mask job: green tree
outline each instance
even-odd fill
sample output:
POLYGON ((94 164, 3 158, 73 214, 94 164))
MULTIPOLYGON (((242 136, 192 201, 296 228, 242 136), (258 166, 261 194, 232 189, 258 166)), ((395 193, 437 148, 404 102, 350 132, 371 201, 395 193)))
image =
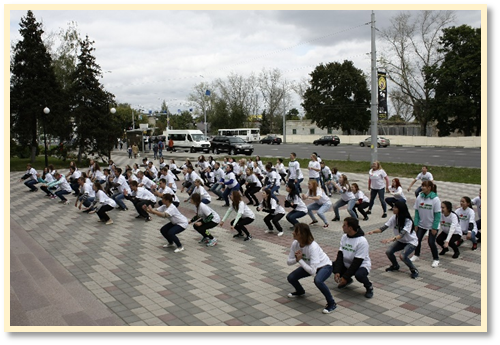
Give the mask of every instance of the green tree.
POLYGON ((195 122, 191 113, 192 112, 186 111, 184 111, 177 115, 171 115, 169 120, 171 129, 196 129, 195 122))
POLYGON ((299 111, 295 108, 293 108, 289 110, 286 115, 286 120, 300 120, 299 113, 299 111))
POLYGON ((213 103, 212 111, 207 116, 207 121, 210 122, 210 126, 211 134, 216 134, 218 129, 228 128, 228 120, 230 116, 227 102, 222 99, 216 99, 213 103))
POLYGON ((51 57, 42 41, 43 30, 42 25, 38 23, 32 11, 28 11, 26 16, 21 19, 19 32, 23 38, 13 46, 13 55, 10 69, 11 73, 10 84, 10 100, 11 136, 16 137, 21 145, 30 147, 31 153, 31 163, 35 161, 38 145, 38 134, 44 132, 39 129, 44 126, 47 131, 53 129, 48 123, 54 123, 53 119, 64 117, 64 111, 59 100, 61 88, 55 76, 51 57), (47 105, 52 111, 46 115, 42 111, 47 105))
POLYGON ((78 147, 78 160, 80 163, 83 153, 96 154, 100 156, 109 154, 114 145, 116 139, 122 136, 123 129, 115 114, 110 114, 110 109, 114 102, 114 95, 106 91, 99 80, 102 75, 101 69, 93 55, 93 41, 91 42, 88 37, 80 41, 80 52, 77 67, 73 74, 70 90, 71 104, 71 113, 73 117, 76 129, 75 132, 75 142, 78 147))
POLYGON ((447 136, 456 130, 467 136, 481 134, 481 28, 475 29, 466 25, 444 29, 440 42, 442 47, 439 51, 445 54, 441 65, 436 64, 427 69, 429 87, 435 90, 435 96, 432 105, 433 118, 437 121, 437 127, 439 131, 439 136, 447 136))
POLYGON ((351 130, 364 131, 368 129, 370 121, 370 93, 367 86, 366 78, 361 70, 355 68, 352 62, 345 60, 342 64, 337 62, 318 65, 311 74, 311 78, 310 87, 305 91, 302 105, 306 112, 306 116, 314 122, 321 128, 341 128, 349 133, 351 130))
POLYGON ((262 135, 269 134, 271 130, 271 122, 266 110, 265 109, 262 113, 262 118, 261 122, 260 131, 262 135))

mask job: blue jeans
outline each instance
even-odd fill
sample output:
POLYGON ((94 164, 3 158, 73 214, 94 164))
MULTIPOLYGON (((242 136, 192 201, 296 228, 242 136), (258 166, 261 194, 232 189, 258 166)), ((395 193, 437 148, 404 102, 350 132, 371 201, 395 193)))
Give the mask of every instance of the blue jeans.
POLYGON ((373 206, 374 202, 374 201, 377 195, 378 195, 379 199, 383 209, 383 212, 386 213, 386 203, 384 199, 385 191, 385 189, 383 188, 381 189, 371 189, 370 194, 370 201, 369 208, 370 212, 373 206))
POLYGON ((111 198, 118 204, 120 208, 125 209, 127 208, 123 200, 124 198, 124 197, 123 193, 119 193, 117 194, 113 194, 111 198))
POLYGON ((240 185, 238 184, 236 184, 236 186, 232 188, 230 188, 226 187, 222 195, 223 198, 225 202, 225 205, 228 206, 229 204, 229 197, 228 197, 230 193, 234 190, 239 191, 240 189, 240 185))
POLYGON ((415 197, 419 197, 418 196, 422 190, 421 186, 419 187, 415 190, 415 197))
POLYGON ((345 201, 341 199, 339 199, 333 206, 334 214, 335 212, 335 217, 340 219, 339 212, 339 208, 347 204, 348 206, 348 212, 350 216, 355 218, 358 219, 357 215, 353 210, 356 204, 356 199, 352 199, 348 201, 345 201))
POLYGON ((306 214, 305 212, 301 211, 291 210, 286 216, 287 221, 288 221, 293 225, 299 223, 297 219, 304 217, 306 214))
POLYGON ((95 199, 95 197, 88 197, 85 199, 82 198, 84 197, 79 197, 79 201, 83 201, 83 204, 85 207, 89 207, 95 199))
POLYGON ((38 183, 38 181, 36 180, 31 179, 26 181, 25 180, 24 184, 33 191, 38 189, 38 188, 34 186, 34 185, 38 183))
POLYGON ((218 183, 214 183, 210 189, 210 191, 211 191, 219 197, 222 198, 223 196, 222 191, 221 193, 222 185, 218 183))
POLYGON ((180 241, 176 235, 181 232, 186 230, 179 225, 176 225, 172 223, 167 223, 167 224, 163 226, 160 230, 161 234, 166 238, 169 244, 175 243, 178 248, 182 247, 182 245, 180 241))
POLYGON ((66 195, 71 193, 65 190, 60 190, 54 193, 57 197, 58 197, 63 201, 67 201, 67 199, 62 195, 66 195))
MULTIPOLYGON (((325 282, 331 275, 333 273, 333 269, 332 265, 327 265, 318 269, 314 278, 314 283, 324 296, 325 296, 328 306, 331 306, 335 304, 334 298, 331 294, 330 290, 325 282)), ((288 275, 287 279, 289 283, 293 286, 298 294, 303 294, 306 292, 298 280, 302 279, 311 275, 301 267, 299 267, 288 275)))
POLYGON ((301 178, 296 180, 298 181, 295 184, 295 186, 298 192, 301 193, 302 193, 302 190, 300 186, 301 182, 305 179, 301 178))
MULTIPOLYGON (((433 260, 439 260, 438 251, 436 243, 437 231, 434 235, 432 230, 429 230, 428 242, 433 258, 433 260)), ((428 230, 418 227, 417 234, 418 240, 418 244, 415 250, 415 254, 416 256, 420 256, 421 247, 421 243, 423 238, 428 230)))
POLYGON ((411 271, 413 271, 416 269, 413 263, 408 256, 414 252, 416 247, 414 245, 407 243, 403 243, 399 241, 396 241, 387 249, 385 253, 388 258, 391 262, 393 266, 399 266, 395 255, 394 254, 399 251, 403 251, 400 255, 401 258, 411 271))
MULTIPOLYGON (((368 277, 369 273, 367 269, 365 267, 361 267, 357 269, 357 270, 354 274, 354 278, 355 276, 356 280, 363 284, 366 289, 368 289, 372 287, 372 283, 370 281, 368 277)), ((338 260, 334 262, 335 267, 335 271, 340 273, 340 277, 341 276, 345 275, 343 274, 349 269, 345 266, 343 261, 338 262, 338 260)))
POLYGON ((308 210, 308 215, 311 217, 312 221, 317 221, 312 211, 317 210, 317 214, 319 217, 324 223, 324 224, 328 224, 328 222, 324 214, 324 213, 328 211, 332 205, 331 202, 326 203, 322 205, 318 205, 315 201, 307 206, 308 210))

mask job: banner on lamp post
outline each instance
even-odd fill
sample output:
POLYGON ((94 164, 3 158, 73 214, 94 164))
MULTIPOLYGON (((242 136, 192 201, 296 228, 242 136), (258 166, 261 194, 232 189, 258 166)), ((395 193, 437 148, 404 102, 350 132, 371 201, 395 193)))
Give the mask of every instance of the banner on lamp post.
POLYGON ((387 99, 387 84, 386 73, 384 72, 378 72, 378 119, 381 120, 385 120, 388 118, 387 99))

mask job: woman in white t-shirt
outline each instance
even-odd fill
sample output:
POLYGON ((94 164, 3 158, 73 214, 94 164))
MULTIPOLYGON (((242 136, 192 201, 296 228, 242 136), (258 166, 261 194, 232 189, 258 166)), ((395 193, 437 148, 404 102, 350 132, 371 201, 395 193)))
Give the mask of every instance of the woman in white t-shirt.
POLYGON ((233 235, 233 238, 243 237, 244 232, 246 236, 243 241, 248 241, 252 239, 252 237, 249 232, 245 226, 251 223, 255 220, 255 215, 248 207, 242 199, 241 193, 237 190, 233 190, 230 196, 232 203, 225 215, 220 223, 220 226, 223 226, 225 221, 234 209, 237 213, 235 219, 231 221, 231 229, 237 230, 238 234, 233 235))
POLYGON ((384 199, 384 192, 389 192, 389 179, 387 174, 382 168, 381 163, 375 160, 372 164, 372 168, 369 172, 368 189, 370 192, 370 201, 369 208, 366 214, 371 214, 371 210, 373 206, 375 198, 378 196, 383 209, 383 213, 382 218, 387 218, 386 209, 387 205, 384 199))
POLYGON ((99 218, 99 222, 103 222, 107 225, 113 224, 113 220, 107 215, 107 212, 111 211, 117 206, 116 202, 105 193, 100 183, 98 182, 94 182, 93 187, 95 194, 95 198, 91 207, 92 211, 87 212, 91 214, 96 212, 99 218))
POLYGON ((164 248, 176 246, 177 248, 173 251, 177 253, 185 250, 176 234, 183 232, 188 226, 188 221, 186 217, 180 213, 178 209, 173 204, 173 196, 169 194, 163 194, 162 199, 163 205, 156 209, 156 210, 149 206, 145 208, 148 213, 151 213, 163 218, 166 218, 170 220, 170 222, 163 226, 160 230, 161 234, 168 240, 168 244, 163 245, 164 248))
MULTIPOLYGON (((455 213, 459 216, 459 222, 462 232, 465 236, 467 240, 471 240, 473 244, 471 248, 473 251, 477 249, 477 238, 476 238, 478 231, 477 226, 475 220, 475 213, 472 209, 472 202, 470 198, 465 196, 460 199, 460 208, 456 209, 455 213)), ((456 242, 459 247, 464 241, 462 238, 456 242)))
POLYGON ((357 216, 357 210, 361 213, 363 217, 363 221, 367 221, 369 218, 367 214, 367 213, 363 210, 369 206, 369 200, 367 196, 360 190, 358 184, 356 183, 352 183, 351 188, 352 192, 353 192, 355 197, 356 203, 353 209, 357 216))
POLYGON ((354 207, 356 203, 355 195, 352 191, 346 175, 342 174, 338 184, 334 182, 334 186, 340 191, 341 198, 333 205, 333 209, 336 217, 331 220, 334 221, 340 221, 339 208, 345 205, 348 205, 348 212, 352 217, 357 219, 357 215, 354 211, 354 207))
MULTIPOLYGON (((476 225, 479 231, 480 229, 481 231, 481 189, 480 187, 479 194, 479 195, 471 200, 472 201, 472 205, 475 205, 477 208, 477 214, 478 216, 476 220, 476 225)), ((482 234, 478 231, 477 235, 476 233, 477 241, 480 242, 480 234, 482 234)))
POLYGON ((315 153, 311 155, 311 160, 308 165, 309 179, 310 180, 316 180, 319 185, 320 181, 320 178, 321 166, 315 153))
POLYGON ((405 203, 406 203, 406 197, 404 196, 402 187, 400 182, 398 178, 394 178, 391 183, 391 187, 389 187, 389 193, 393 196, 385 198, 386 203, 390 206, 392 211, 393 206, 396 201, 401 201, 405 203))
POLYGON ((318 184, 317 180, 309 180, 308 185, 308 194, 302 194, 302 200, 310 199, 315 201, 307 206, 309 216, 311 217, 312 221, 309 225, 319 223, 313 213, 314 210, 317 210, 317 214, 324 223, 323 228, 327 228, 329 225, 324 213, 328 211, 332 206, 332 204, 328 196, 322 189, 318 184))
POLYGON ((209 230, 215 227, 219 224, 220 220, 220 216, 215 211, 205 204, 201 200, 200 194, 193 193, 191 196, 191 202, 195 207, 196 214, 189 222, 189 224, 193 223, 193 228, 203 237, 198 243, 206 243, 206 246, 215 246, 217 243, 217 239, 211 234, 209 230))
POLYGON ((265 218, 264 216, 264 221, 268 228, 264 233, 273 233, 273 223, 278 231, 278 236, 283 236, 283 230, 279 222, 285 215, 285 211, 283 207, 281 207, 276 199, 272 197, 272 190, 265 188, 262 193, 263 198, 261 204, 257 207, 257 211, 263 211, 269 214, 265 218))
POLYGON ((448 247, 452 248, 454 252, 452 258, 457 259, 460 253, 456 242, 461 239, 462 235, 462 230, 459 224, 459 218, 457 214, 452 211, 452 206, 451 202, 447 201, 443 201, 441 204, 441 220, 440 227, 442 231, 439 234, 436 239, 436 243, 443 248, 439 254, 439 255, 443 255, 449 251, 448 247))

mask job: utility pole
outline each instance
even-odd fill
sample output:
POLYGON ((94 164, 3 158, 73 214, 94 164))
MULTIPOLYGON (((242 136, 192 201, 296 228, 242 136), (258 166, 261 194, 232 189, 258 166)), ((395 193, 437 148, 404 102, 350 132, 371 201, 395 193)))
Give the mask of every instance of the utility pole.
POLYGON ((375 33, 376 29, 375 24, 375 16, 374 11, 372 11, 371 20, 371 151, 371 162, 377 161, 378 148, 377 146, 378 124, 378 87, 377 78, 378 78, 376 62, 376 56, 375 33))

